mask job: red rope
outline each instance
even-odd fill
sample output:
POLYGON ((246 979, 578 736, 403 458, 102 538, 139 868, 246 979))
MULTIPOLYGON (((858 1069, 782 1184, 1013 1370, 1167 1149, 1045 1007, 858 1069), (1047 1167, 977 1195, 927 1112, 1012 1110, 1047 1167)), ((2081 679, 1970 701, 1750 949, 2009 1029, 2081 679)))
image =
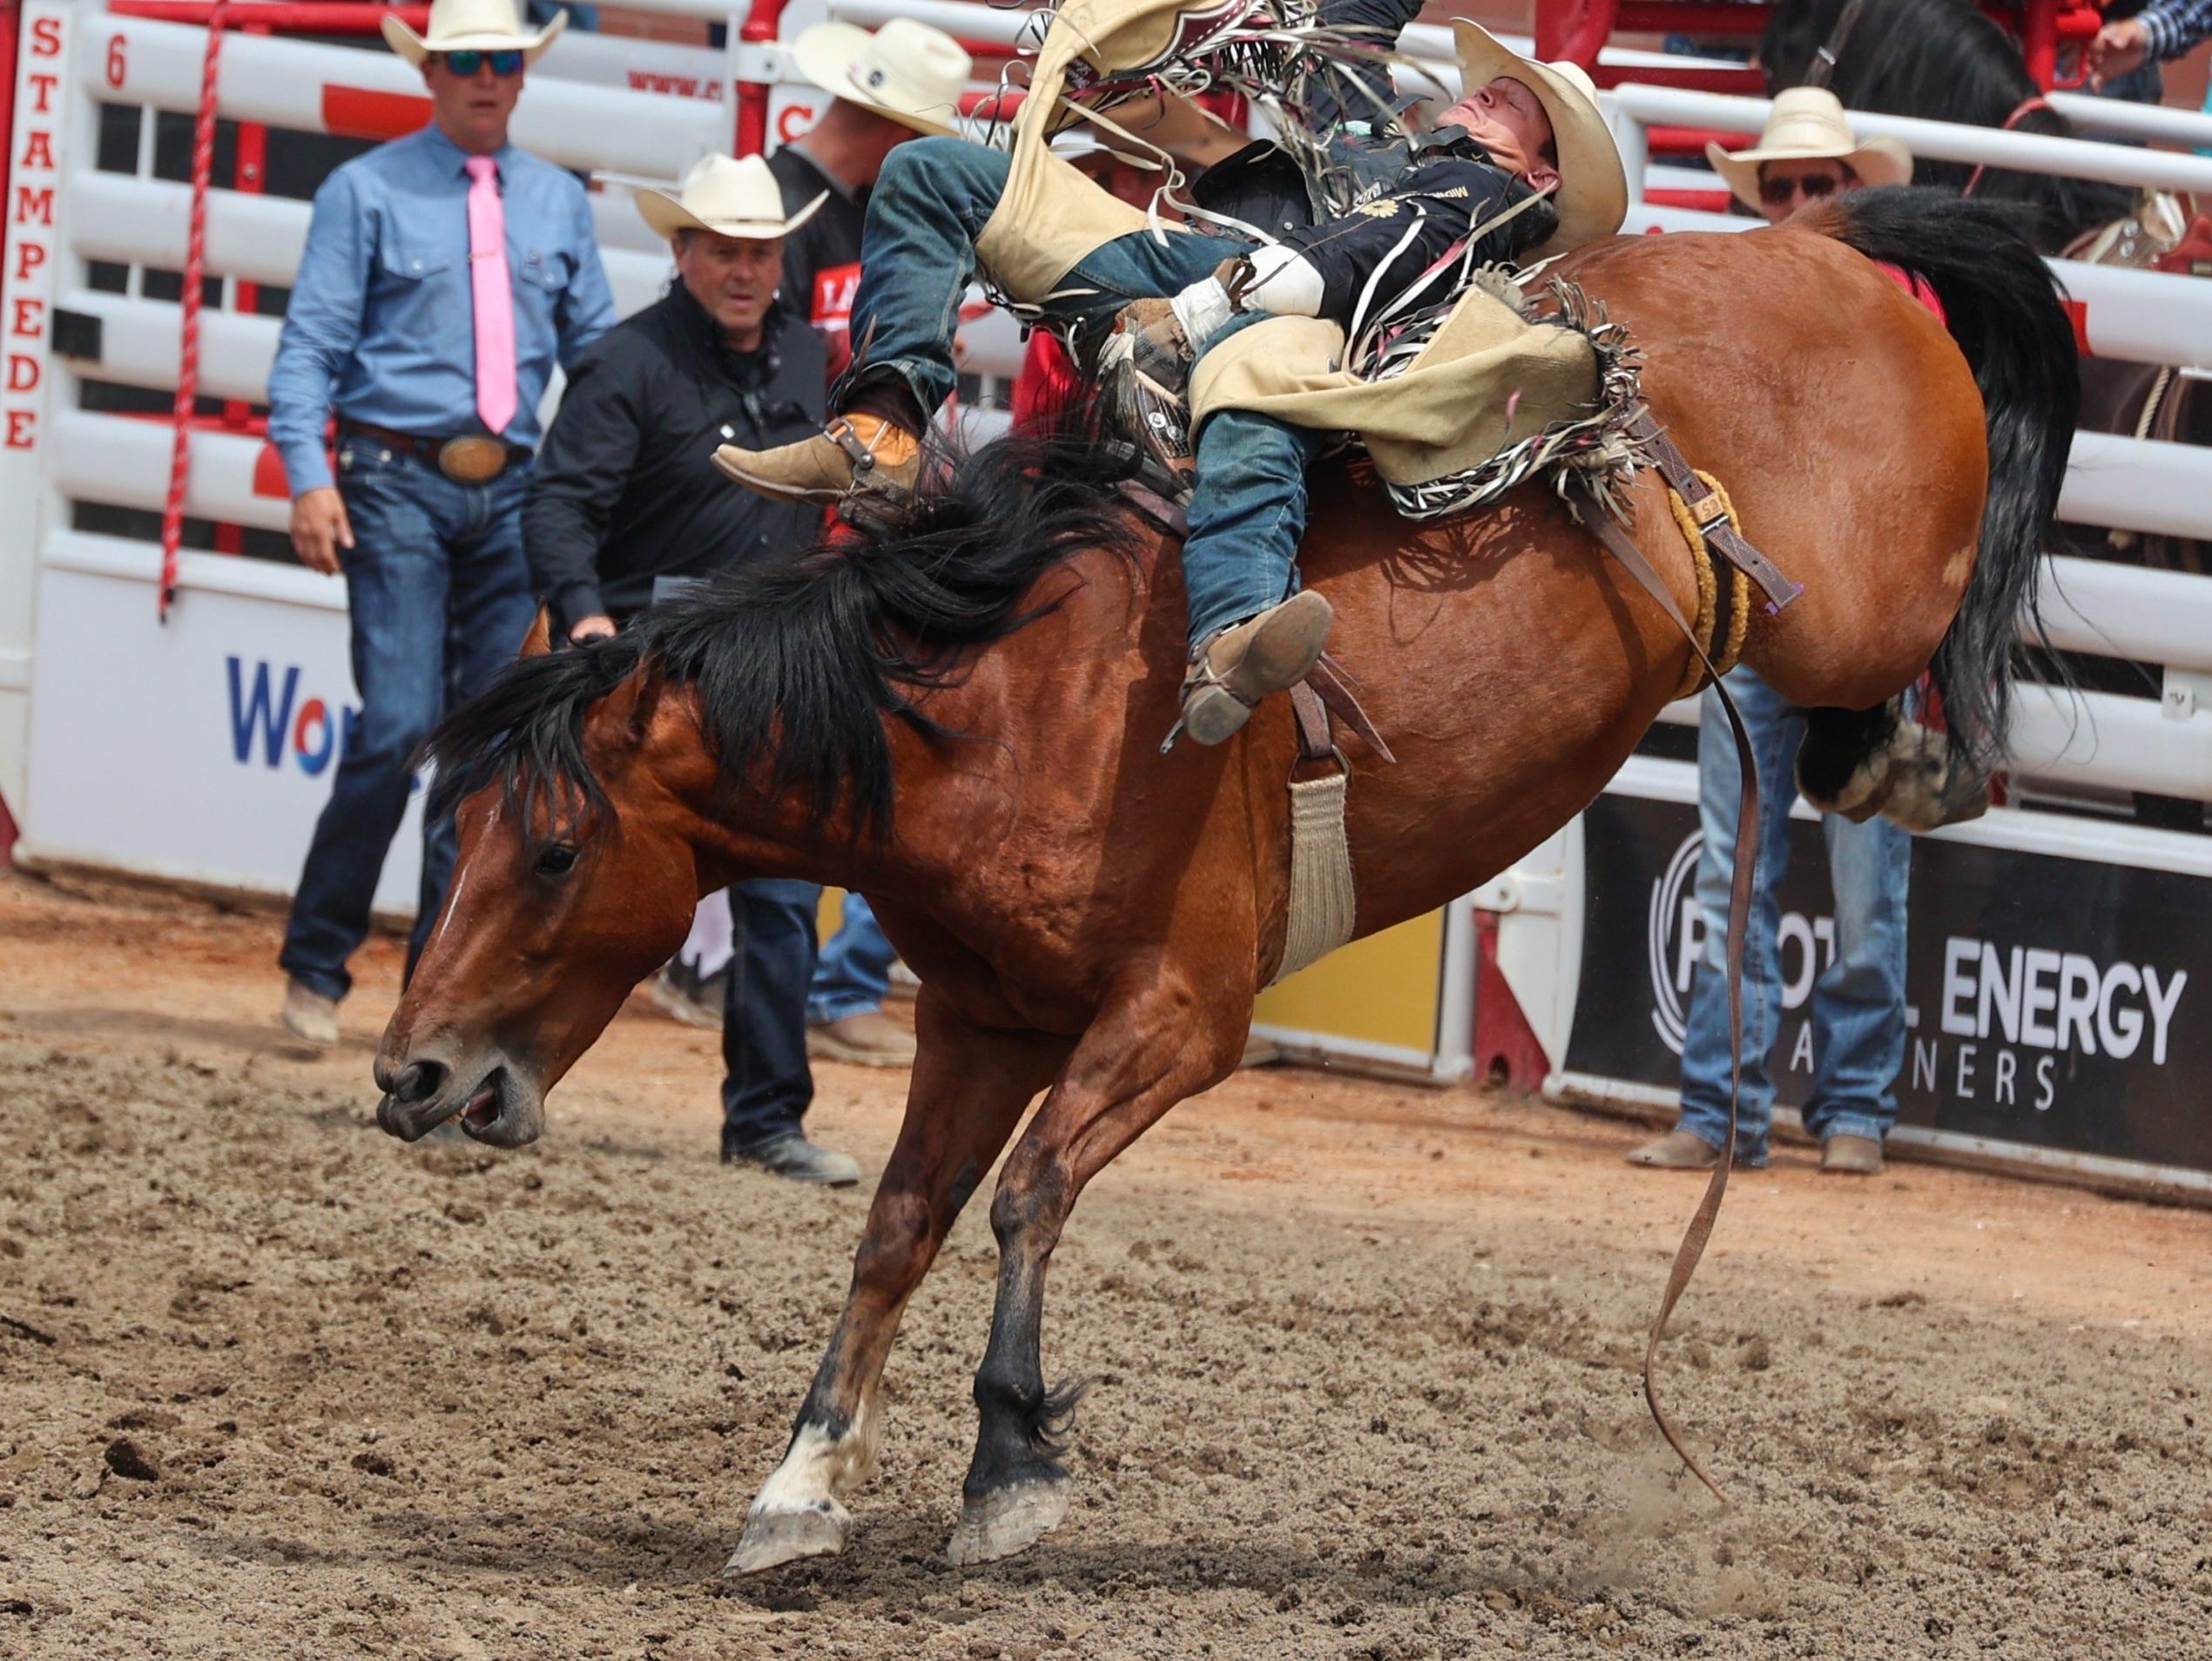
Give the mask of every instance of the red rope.
MULTIPOLYGON (((2010 131, 2026 116, 2038 111, 2047 111, 2051 107, 2042 95, 2032 95, 2017 105, 2000 125, 1998 131, 2010 131)), ((1962 197, 1972 197, 1989 170, 1986 163, 1977 165, 1960 192, 1962 197)))
POLYGON ((194 134, 190 224, 181 299, 181 346, 177 389, 172 411, 174 435, 170 478, 161 530, 161 573, 158 599, 159 619, 165 624, 177 593, 179 549, 190 457, 190 441, 197 391, 207 198, 211 182, 217 106, 218 67, 229 0, 214 0, 207 17, 208 35, 194 134))

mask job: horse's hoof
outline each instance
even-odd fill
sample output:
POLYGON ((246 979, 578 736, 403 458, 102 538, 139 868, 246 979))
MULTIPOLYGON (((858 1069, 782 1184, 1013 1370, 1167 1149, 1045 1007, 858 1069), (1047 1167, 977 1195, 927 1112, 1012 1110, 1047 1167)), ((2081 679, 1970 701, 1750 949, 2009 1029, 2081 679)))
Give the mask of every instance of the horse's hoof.
POLYGON ((833 1501, 824 1500, 800 1510, 750 1514, 738 1545, 724 1569, 725 1575, 732 1577, 755 1574, 800 1558, 842 1553, 853 1524, 848 1511, 833 1501))
POLYGON ((1067 1481, 1026 1482, 964 1500, 961 1518, 948 1544, 948 1559, 954 1567, 964 1567, 1007 1557, 1024 1550, 1060 1524, 1069 1504, 1067 1481))

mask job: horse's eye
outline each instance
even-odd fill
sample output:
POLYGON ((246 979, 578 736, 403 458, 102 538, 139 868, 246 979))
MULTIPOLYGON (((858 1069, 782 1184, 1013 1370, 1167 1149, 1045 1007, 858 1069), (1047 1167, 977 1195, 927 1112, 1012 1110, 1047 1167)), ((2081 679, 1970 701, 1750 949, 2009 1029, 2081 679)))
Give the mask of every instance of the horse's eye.
POLYGON ((535 870, 540 876, 555 877, 565 874, 574 868, 579 852, 574 846, 566 844, 551 844, 543 849, 535 861, 535 870))

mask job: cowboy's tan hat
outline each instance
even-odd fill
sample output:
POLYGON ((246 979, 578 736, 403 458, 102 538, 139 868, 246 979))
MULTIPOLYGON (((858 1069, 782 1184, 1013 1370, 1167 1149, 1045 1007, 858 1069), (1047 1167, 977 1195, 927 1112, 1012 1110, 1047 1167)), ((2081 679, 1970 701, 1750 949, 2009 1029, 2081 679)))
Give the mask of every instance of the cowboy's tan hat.
POLYGON ((949 35, 934 26, 894 17, 873 32, 844 23, 824 23, 806 30, 792 43, 791 54, 803 75, 822 89, 925 134, 956 137, 961 102, 973 69, 969 54, 949 35))
POLYGON ((1757 146, 1731 153, 1712 142, 1706 146, 1707 159, 1740 201, 1755 210, 1759 210, 1759 166, 1763 162, 1788 159, 1832 159, 1843 163, 1869 186, 1909 183, 1914 166, 1912 152, 1900 140, 1878 137, 1860 144, 1854 138, 1842 103, 1831 90, 1815 87, 1793 87, 1777 92, 1757 146))
POLYGON ((1552 126, 1561 182, 1554 199, 1560 223, 1552 237, 1527 253, 1530 260, 1549 257, 1619 231, 1629 205, 1625 174, 1618 147, 1598 106, 1596 90, 1585 71, 1568 61, 1548 64, 1517 57, 1478 24, 1456 19, 1453 25, 1465 92, 1504 77, 1525 84, 1541 104, 1552 126))
POLYGON ((433 54, 462 50, 521 50, 527 63, 533 63, 567 25, 568 12, 563 10, 544 30, 533 32, 524 28, 514 0, 432 0, 426 34, 419 36, 395 16, 388 12, 380 22, 383 37, 394 52, 418 68, 433 54))
POLYGON ((810 219, 827 199, 826 191, 794 215, 786 216, 779 186, 766 162, 757 155, 738 159, 722 154, 709 154, 692 165, 678 194, 656 189, 640 189, 635 197, 641 215, 658 235, 672 240, 681 230, 701 230, 725 237, 759 240, 782 237, 810 219))

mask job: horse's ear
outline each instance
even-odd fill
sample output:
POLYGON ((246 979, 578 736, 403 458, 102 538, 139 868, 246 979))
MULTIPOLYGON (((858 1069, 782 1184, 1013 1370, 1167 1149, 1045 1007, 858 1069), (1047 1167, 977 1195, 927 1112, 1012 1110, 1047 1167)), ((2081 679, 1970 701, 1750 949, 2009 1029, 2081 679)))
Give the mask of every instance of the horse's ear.
POLYGON ((637 687, 636 700, 631 714, 631 733, 633 742, 642 742, 646 736, 656 716, 666 684, 665 666, 658 656, 648 656, 634 681, 637 687))
POLYGON ((549 606, 541 604, 520 648, 519 657, 528 658, 546 654, 551 651, 551 622, 549 606))
POLYGON ((665 667, 657 657, 647 656, 636 671, 624 678, 608 692, 601 706, 608 719, 619 726, 631 746, 641 743, 651 729, 664 691, 666 679, 665 667))

